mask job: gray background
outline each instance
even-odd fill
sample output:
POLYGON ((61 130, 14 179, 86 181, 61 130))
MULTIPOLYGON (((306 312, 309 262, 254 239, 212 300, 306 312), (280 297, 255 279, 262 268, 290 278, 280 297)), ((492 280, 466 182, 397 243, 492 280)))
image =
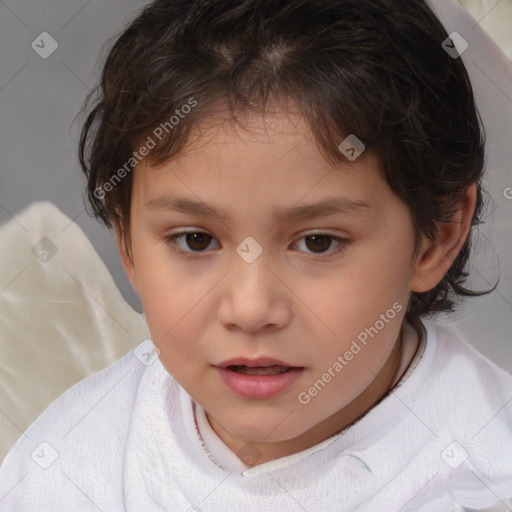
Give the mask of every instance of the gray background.
MULTIPOLYGON (((9 220, 34 201, 50 200, 83 229, 110 270, 123 296, 136 310, 141 311, 140 301, 132 289, 122 270, 114 241, 110 233, 86 213, 83 202, 85 181, 76 158, 79 126, 74 120, 88 92, 95 84, 100 71, 98 56, 105 42, 121 30, 146 2, 139 0, 104 1, 94 0, 4 0, 0 5, 0 224, 9 220), (30 45, 43 32, 48 32, 58 43, 58 48, 48 59, 42 59, 30 45)), ((512 128, 512 86, 509 74, 498 74, 504 63, 494 61, 482 43, 483 31, 473 18, 463 22, 459 29, 471 46, 463 56, 470 72, 479 77, 480 83, 475 86, 478 100, 486 106, 484 118, 488 132, 490 153, 486 186, 492 199, 486 225, 482 227, 477 245, 478 253, 472 273, 471 285, 486 288, 495 281, 499 271, 501 279, 498 289, 492 295, 469 301, 450 320, 455 321, 478 349, 506 369, 512 371, 512 201, 505 197, 504 190, 512 186, 510 133, 512 128)), ((491 5, 488 1, 485 16, 507 4, 507 0, 496 0, 491 5)), ((435 1, 440 9, 444 9, 442 1, 435 1)))
POLYGON ((110 270, 122 294, 135 309, 141 311, 140 301, 125 276, 119 261, 113 236, 94 219, 90 218, 84 208, 85 179, 77 161, 80 119, 76 117, 89 91, 96 83, 101 72, 99 55, 107 40, 119 32, 147 2, 140 0, 107 1, 91 0, 13 0, 0 2, 0 223, 5 222, 34 201, 49 200, 83 229, 110 270), (58 43, 58 48, 49 58, 43 59, 32 49, 31 44, 41 32, 48 32, 58 43))

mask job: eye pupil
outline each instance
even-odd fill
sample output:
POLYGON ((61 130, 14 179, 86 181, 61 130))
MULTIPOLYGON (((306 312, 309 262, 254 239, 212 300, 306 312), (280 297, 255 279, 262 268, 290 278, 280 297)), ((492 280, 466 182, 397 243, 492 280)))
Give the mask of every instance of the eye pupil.
POLYGON ((187 245, 192 249, 197 250, 202 250, 208 247, 211 239, 211 236, 205 233, 187 233, 186 236, 187 245), (192 245, 196 242, 199 242, 199 247, 192 245), (206 238, 206 245, 204 242, 206 238))
POLYGON ((307 245, 309 249, 322 249, 326 250, 329 248, 330 244, 330 238, 329 236, 321 235, 313 235, 306 237, 306 240, 313 240, 314 242, 313 247, 309 247, 309 245, 307 241, 306 244, 307 245), (327 244, 325 243, 327 240, 327 244))

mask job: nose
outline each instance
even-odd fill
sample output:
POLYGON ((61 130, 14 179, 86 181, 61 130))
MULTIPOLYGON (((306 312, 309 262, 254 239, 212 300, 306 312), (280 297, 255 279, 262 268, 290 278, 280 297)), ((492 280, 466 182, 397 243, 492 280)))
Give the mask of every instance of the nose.
POLYGON ((221 304, 219 310, 219 320, 226 328, 231 330, 236 329, 247 332, 254 332, 283 328, 290 321, 291 313, 291 294, 288 288, 283 283, 283 276, 278 276, 279 272, 272 268, 272 264, 263 252, 255 261, 249 263, 236 254, 233 259, 233 267, 223 282, 221 304))

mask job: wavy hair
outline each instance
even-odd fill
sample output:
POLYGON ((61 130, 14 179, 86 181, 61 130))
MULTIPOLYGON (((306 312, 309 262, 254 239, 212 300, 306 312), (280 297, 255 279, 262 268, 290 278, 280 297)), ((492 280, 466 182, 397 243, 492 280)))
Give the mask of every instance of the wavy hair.
MULTIPOLYGON (((409 208, 419 250, 420 235, 435 239, 439 223, 448 222, 469 185, 477 184, 477 203, 471 225, 479 224, 483 206, 481 182, 485 156, 485 134, 475 103, 471 82, 461 58, 453 58, 442 47, 449 34, 424 0, 157 0, 145 7, 114 41, 103 66, 100 83, 89 96, 83 111, 87 113, 80 137, 79 160, 88 180, 87 193, 92 212, 110 228, 116 221, 129 226, 134 150, 160 126, 165 126, 148 158, 155 164, 167 161, 185 148, 195 125, 212 114, 215 105, 223 103, 236 119, 236 111, 252 111, 263 114, 269 106, 292 100, 300 109, 314 135, 320 151, 331 162, 349 162, 337 147, 351 133, 378 155, 386 182, 409 208), (169 120, 194 98, 195 107, 170 128, 169 120)), ((406 315, 411 320, 430 313, 453 310, 457 298, 489 292, 474 292, 463 287, 471 246, 471 234, 441 282, 429 292, 412 294, 406 315)))

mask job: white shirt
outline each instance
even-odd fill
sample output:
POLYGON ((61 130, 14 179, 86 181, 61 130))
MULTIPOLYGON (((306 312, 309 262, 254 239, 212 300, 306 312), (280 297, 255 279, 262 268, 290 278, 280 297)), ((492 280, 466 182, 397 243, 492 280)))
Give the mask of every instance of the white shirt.
POLYGON ((456 330, 428 322, 426 326, 426 339, 396 387, 381 401, 342 433, 302 452, 248 468, 217 437, 198 406, 155 357, 147 359, 153 345, 148 340, 107 369, 75 385, 50 406, 19 439, 0 467, 0 511, 145 511, 302 511, 395 511, 406 512, 459 511, 464 509, 506 510, 512 503, 512 376, 478 353, 456 330))

